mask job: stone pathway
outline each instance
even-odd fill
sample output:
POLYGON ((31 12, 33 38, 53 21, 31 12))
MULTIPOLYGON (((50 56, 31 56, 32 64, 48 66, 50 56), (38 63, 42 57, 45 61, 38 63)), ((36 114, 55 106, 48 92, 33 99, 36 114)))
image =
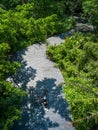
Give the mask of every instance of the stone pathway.
MULTIPOLYGON (((64 81, 64 80, 61 73, 59 69, 55 67, 55 64, 46 57, 46 45, 44 44, 35 44, 17 53, 17 60, 21 62, 23 65, 16 76, 13 77, 15 84, 20 85, 24 88, 23 89, 27 91, 28 95, 24 100, 24 102, 22 108, 23 112, 22 113, 22 118, 20 121, 16 122, 15 123, 15 124, 11 130, 75 130, 75 129, 71 124, 71 117, 69 113, 68 105, 64 98, 64 96, 62 93, 62 86, 59 85, 65 82, 64 81), (44 108, 41 102, 38 103, 38 99, 37 101, 38 96, 41 97, 43 97, 44 90, 47 90, 48 92, 48 111, 44 108)), ((62 39, 58 39, 61 40, 62 43, 62 39)))

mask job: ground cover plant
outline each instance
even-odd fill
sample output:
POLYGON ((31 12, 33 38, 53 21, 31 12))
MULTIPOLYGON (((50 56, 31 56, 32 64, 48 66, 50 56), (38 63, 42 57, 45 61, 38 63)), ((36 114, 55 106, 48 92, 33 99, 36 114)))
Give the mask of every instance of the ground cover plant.
POLYGON ((69 103, 71 110, 71 111, 73 118, 73 123, 75 126, 77 130, 84 130, 82 129, 88 130, 92 130, 98 123, 98 119, 97 121, 98 115, 98 69, 98 40, 91 35, 92 34, 86 35, 86 36, 80 33, 76 33, 75 35, 66 38, 65 42, 60 45, 56 46, 52 46, 48 47, 47 52, 48 58, 52 60, 56 63, 56 66, 58 66, 62 72, 65 82, 65 84, 63 88, 63 92, 65 93, 65 98, 69 103))

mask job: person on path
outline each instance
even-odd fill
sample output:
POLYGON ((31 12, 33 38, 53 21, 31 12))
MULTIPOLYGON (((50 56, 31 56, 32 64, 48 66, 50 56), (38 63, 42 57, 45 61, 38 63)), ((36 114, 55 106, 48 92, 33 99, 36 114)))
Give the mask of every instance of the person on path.
POLYGON ((42 103, 45 109, 47 108, 48 102, 48 91, 46 90, 44 90, 43 97, 43 102, 42 103))

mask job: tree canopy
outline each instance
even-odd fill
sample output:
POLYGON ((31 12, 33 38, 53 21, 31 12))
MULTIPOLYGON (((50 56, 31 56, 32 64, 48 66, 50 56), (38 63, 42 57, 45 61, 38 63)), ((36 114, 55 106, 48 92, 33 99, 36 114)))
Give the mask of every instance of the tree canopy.
POLYGON ((8 59, 7 55, 9 51, 10 48, 8 44, 6 43, 1 43, 0 46, 0 123, 1 121, 0 125, 0 129, 4 130, 8 130, 12 125, 14 120, 15 120, 19 119, 20 115, 20 107, 22 99, 25 94, 25 91, 24 93, 21 89, 15 88, 15 87, 12 83, 7 81, 7 77, 8 78, 10 74, 14 74, 17 70, 18 67, 19 69, 20 64, 16 62, 11 63, 8 59))

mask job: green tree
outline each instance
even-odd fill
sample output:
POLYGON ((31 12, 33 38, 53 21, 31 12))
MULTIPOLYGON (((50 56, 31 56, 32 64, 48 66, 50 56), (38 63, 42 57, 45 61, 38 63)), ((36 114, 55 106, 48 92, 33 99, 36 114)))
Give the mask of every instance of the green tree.
POLYGON ((14 74, 20 66, 20 64, 16 62, 11 63, 8 59, 9 50, 10 48, 8 44, 6 43, 1 43, 0 46, 0 123, 1 121, 0 125, 0 129, 3 130, 9 130, 9 128, 13 125, 13 121, 18 119, 20 118, 21 106, 22 100, 25 95, 25 92, 18 88, 15 88, 15 87, 12 83, 7 81, 7 77, 8 78, 10 74, 14 74))
POLYGON ((43 18, 37 19, 36 20, 31 16, 33 15, 32 10, 32 5, 30 4, 25 4, 20 7, 21 6, 17 6, 15 13, 13 10, 6 11, 2 9, 1 8, 0 18, 1 16, 0 23, 1 23, 0 28, 0 41, 1 43, 4 42, 8 43, 11 48, 12 53, 34 43, 34 42, 45 41, 46 37, 49 35, 51 35, 57 32, 55 24, 56 24, 57 15, 52 15, 42 19, 43 18))
POLYGON ((98 35, 98 0, 84 0, 83 3, 83 9, 86 16, 89 17, 89 20, 92 24, 93 25, 96 32, 98 35))
POLYGON ((0 3, 1 7, 7 9, 5 10, 13 9, 18 5, 22 5, 30 2, 33 0, 0 0, 0 3))
POLYGON ((69 104, 71 108, 71 112, 73 117, 73 123, 75 126, 77 130, 92 130, 98 123, 98 111, 97 113, 98 107, 98 43, 96 39, 94 39, 92 34, 86 35, 84 35, 80 33, 76 33, 75 35, 71 37, 67 37, 64 43, 60 45, 56 46, 52 46, 48 47, 47 52, 48 57, 53 60, 56 64, 61 70, 64 77, 65 83, 63 90, 65 94, 65 97, 69 104))

